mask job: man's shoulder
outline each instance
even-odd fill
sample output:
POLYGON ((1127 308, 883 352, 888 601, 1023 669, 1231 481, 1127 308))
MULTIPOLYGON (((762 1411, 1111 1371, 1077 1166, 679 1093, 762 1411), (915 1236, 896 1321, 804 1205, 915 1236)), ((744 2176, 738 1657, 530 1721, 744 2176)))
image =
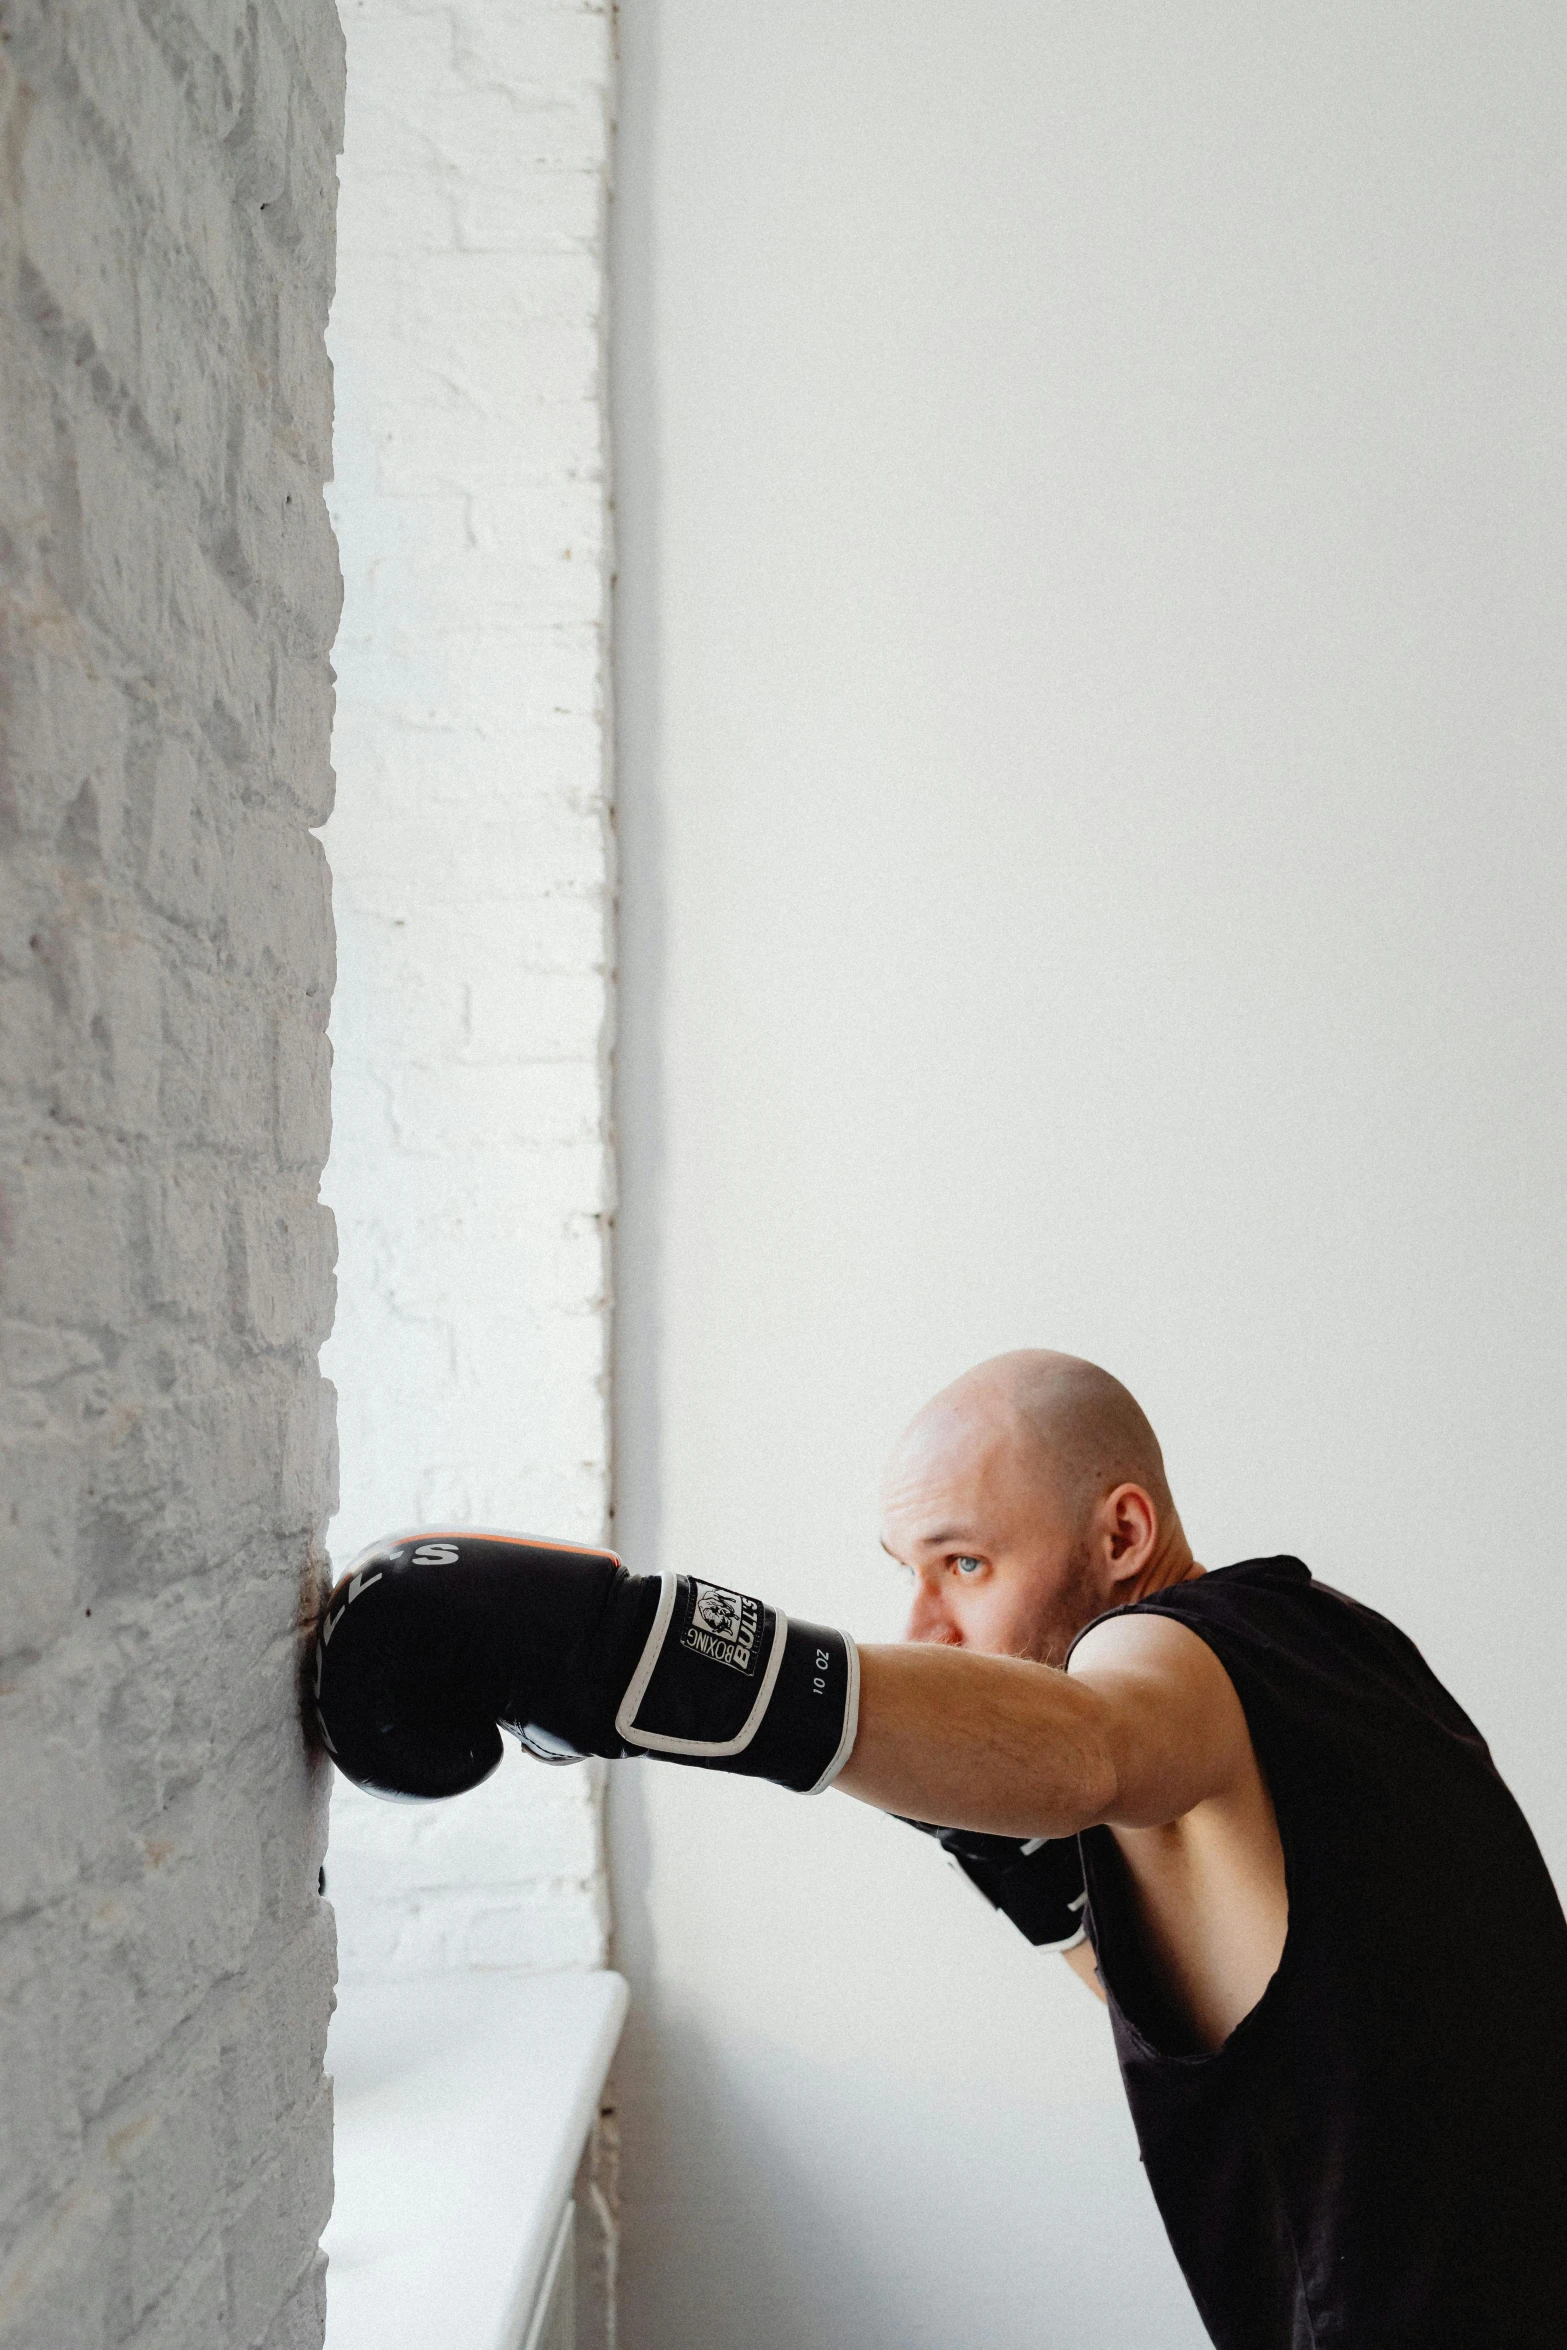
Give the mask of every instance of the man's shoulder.
POLYGON ((1317 1584, 1305 1564, 1295 1556, 1283 1555, 1247 1560, 1213 1570, 1197 1569, 1190 1577, 1099 1615, 1078 1633, 1067 1655, 1069 1665, 1085 1642, 1093 1642, 1096 1649, 1104 1648, 1103 1628, 1112 1625, 1156 1624, 1162 1620, 1186 1621, 1201 1632, 1209 1622, 1234 1614, 1252 1613, 1275 1597, 1297 1597, 1304 1592, 1326 1592, 1327 1587, 1317 1584))
POLYGON ((1172 1611, 1132 1606, 1101 1617, 1078 1638, 1068 1659, 1068 1671, 1103 1704, 1106 1742, 1116 1761, 1116 1798, 1101 1822, 1116 1831, 1171 1827, 1201 1810, 1207 1816, 1216 1805, 1228 1810, 1238 1796, 1253 1798, 1260 1771, 1241 1694, 1218 1643, 1205 1636, 1206 1626, 1172 1611))
POLYGON ((1153 1673, 1176 1672, 1188 1677, 1213 1668, 1214 1652, 1194 1622, 1184 1620, 1184 1611, 1156 1610, 1138 1603, 1100 1615, 1077 1636, 1068 1654, 1067 1670, 1079 1675, 1109 1668, 1153 1673))
POLYGON ((1086 1642, 1101 1624, 1125 1619, 1179 1622, 1211 1648, 1253 1714, 1260 1703, 1302 1704, 1319 1713, 1336 1703, 1365 1725, 1386 1707, 1402 1715, 1412 1710, 1446 1729, 1477 1740, 1479 1733, 1409 1634, 1366 1602, 1316 1577, 1299 1557, 1283 1553, 1204 1572, 1096 1621, 1079 1638, 1086 1642))

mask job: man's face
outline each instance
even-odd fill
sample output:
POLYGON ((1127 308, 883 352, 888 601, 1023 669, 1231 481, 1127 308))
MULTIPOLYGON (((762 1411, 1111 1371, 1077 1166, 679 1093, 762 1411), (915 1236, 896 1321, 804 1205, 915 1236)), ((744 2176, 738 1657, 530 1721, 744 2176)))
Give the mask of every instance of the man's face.
POLYGON ((882 1546, 912 1577, 912 1595, 904 1638, 1060 1664, 1072 1640, 1110 1602, 1101 1592, 1088 1543, 1052 1488, 1037 1454, 1004 1428, 957 1424, 916 1425, 894 1455, 883 1492, 882 1546))

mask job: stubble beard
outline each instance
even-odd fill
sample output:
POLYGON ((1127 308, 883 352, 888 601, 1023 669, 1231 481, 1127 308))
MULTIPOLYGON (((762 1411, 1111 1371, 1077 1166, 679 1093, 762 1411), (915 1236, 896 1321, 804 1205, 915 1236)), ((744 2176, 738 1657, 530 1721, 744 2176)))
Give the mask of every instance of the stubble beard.
POLYGON ((1060 1580, 1024 1645, 1014 1652, 1023 1659, 1061 1669, 1076 1638, 1104 1609, 1094 1575, 1091 1551, 1086 1538, 1079 1538, 1070 1549, 1060 1580))

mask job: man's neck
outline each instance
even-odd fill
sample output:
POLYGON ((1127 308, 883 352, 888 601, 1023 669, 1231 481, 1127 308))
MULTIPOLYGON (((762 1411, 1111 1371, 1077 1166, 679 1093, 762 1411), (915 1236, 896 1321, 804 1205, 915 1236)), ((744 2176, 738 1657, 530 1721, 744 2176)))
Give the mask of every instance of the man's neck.
POLYGON ((1159 1545, 1139 1577, 1135 1590, 1128 1595, 1126 1604, 1151 1597, 1161 1591, 1202 1576, 1207 1570, 1194 1559, 1183 1534, 1177 1534, 1159 1545))

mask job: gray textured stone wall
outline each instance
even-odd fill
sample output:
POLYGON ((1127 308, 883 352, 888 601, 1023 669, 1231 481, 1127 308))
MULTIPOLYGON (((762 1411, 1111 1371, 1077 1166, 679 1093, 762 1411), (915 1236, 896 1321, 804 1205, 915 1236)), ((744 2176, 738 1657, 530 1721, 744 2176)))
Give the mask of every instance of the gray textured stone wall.
POLYGON ((334 943, 319 825, 329 809, 330 647, 340 585, 324 501, 333 402, 322 334, 331 289, 343 47, 328 0, 7 0, 0 8, 0 850, 0 1297, 4 1339, 0 1530, 0 2340, 5 2350, 301 2350, 321 2335, 318 2235, 330 2198, 330 2103, 320 2069, 333 1969, 331 1918, 316 1891, 326 1789, 303 1757, 295 1708, 295 1619, 330 1501, 330 1412, 315 1353, 331 1317, 333 1234, 317 1190, 328 1133, 327 1013, 334 943))

